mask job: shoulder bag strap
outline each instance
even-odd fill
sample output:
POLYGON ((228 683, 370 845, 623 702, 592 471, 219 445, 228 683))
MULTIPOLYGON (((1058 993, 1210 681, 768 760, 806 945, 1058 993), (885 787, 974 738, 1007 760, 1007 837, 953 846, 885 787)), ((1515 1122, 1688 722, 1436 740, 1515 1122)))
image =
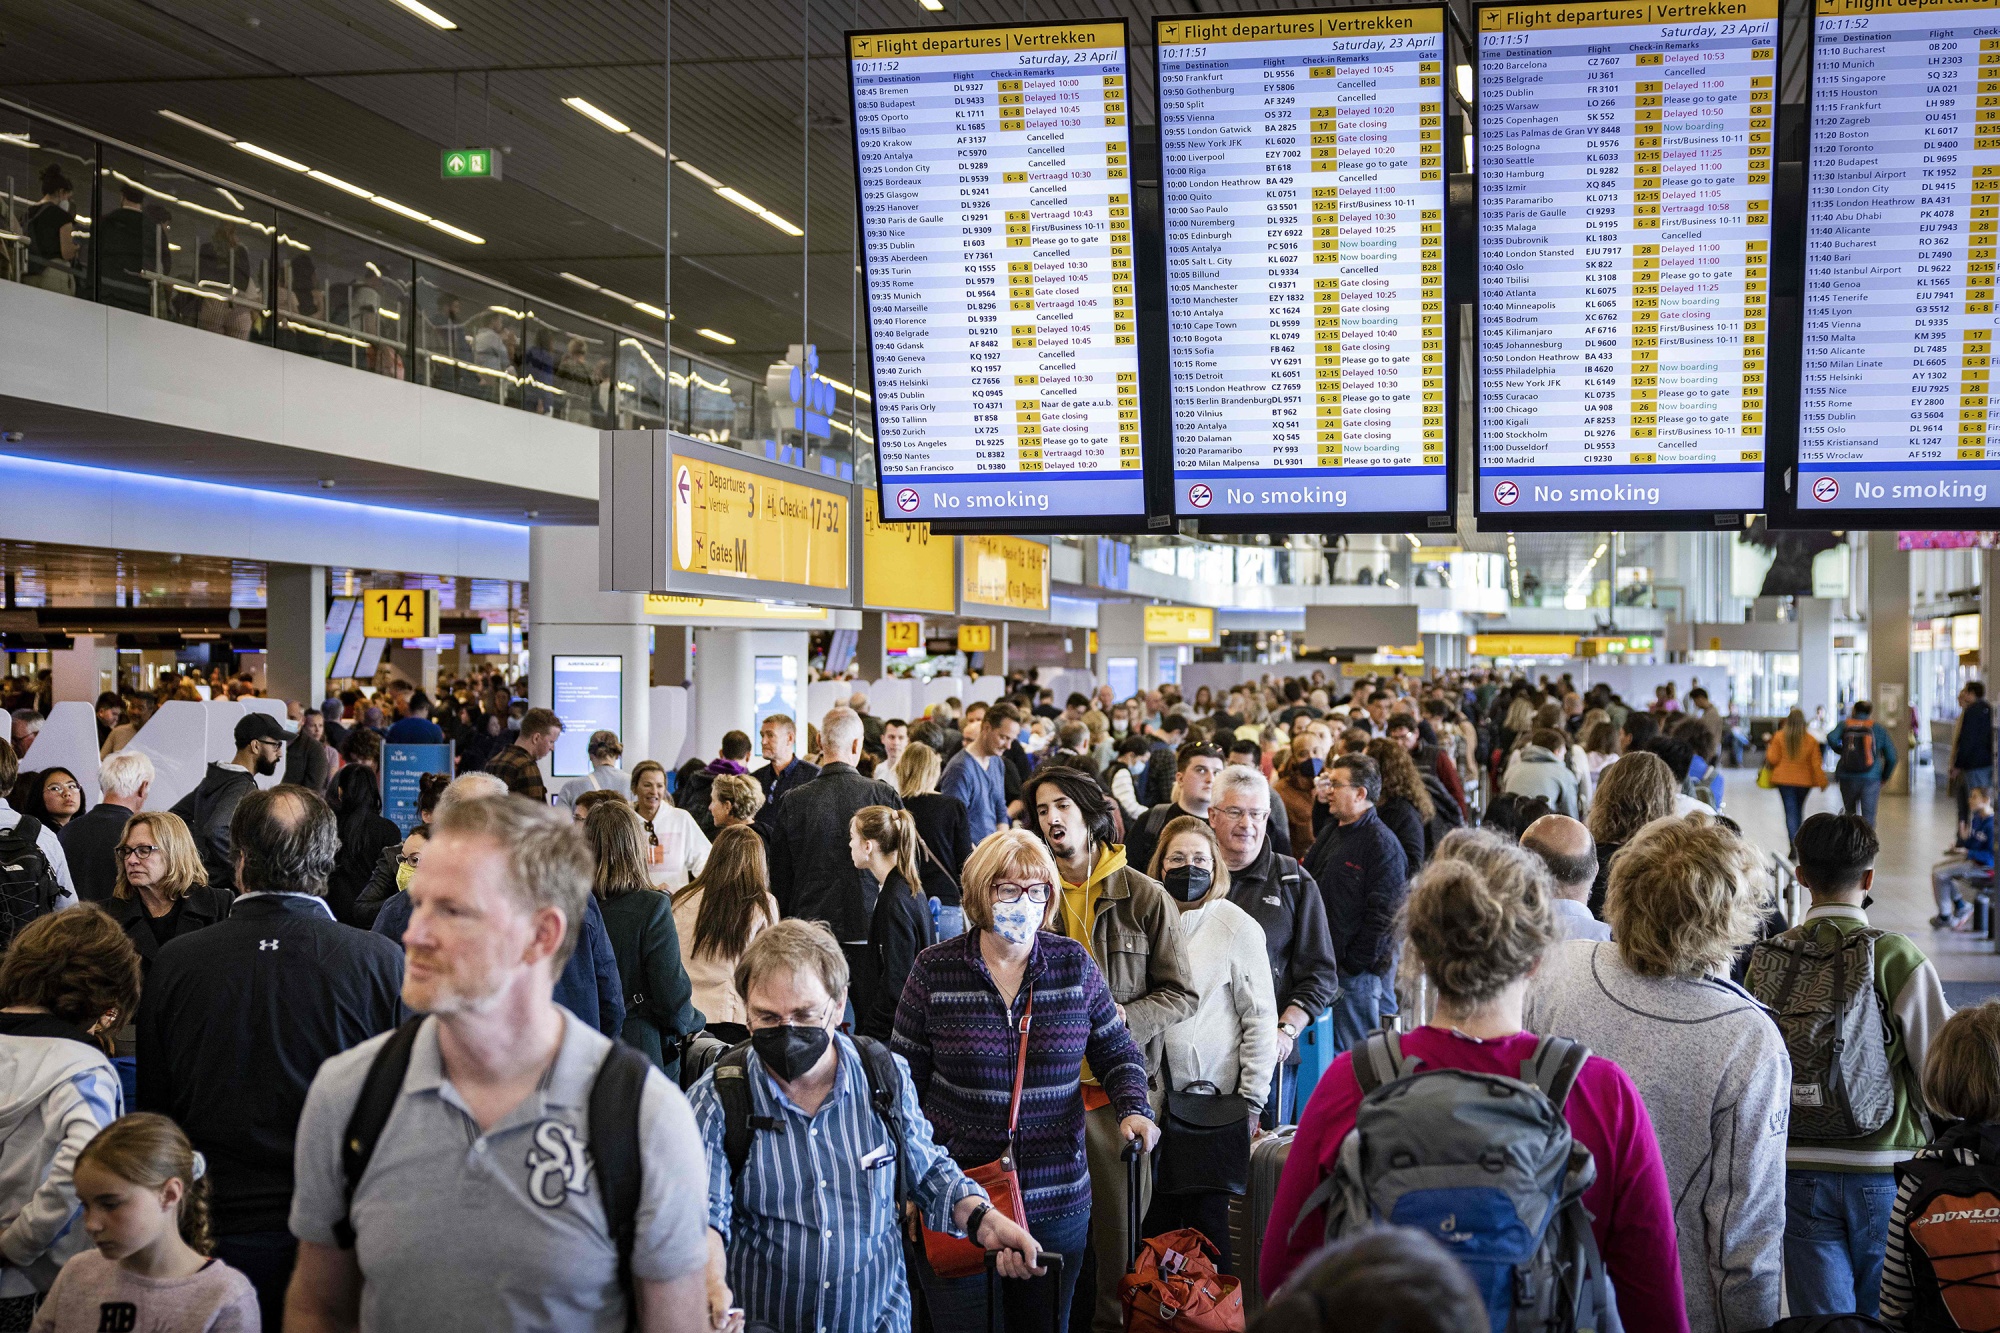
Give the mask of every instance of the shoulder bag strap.
POLYGON ((920 851, 932 864, 936 865, 955 889, 961 888, 958 879, 946 865, 929 846, 919 830, 916 835, 920 851))
POLYGON ((1583 1044, 1564 1037, 1544 1036, 1539 1039, 1535 1051, 1522 1064, 1522 1081, 1530 1083, 1540 1089, 1559 1113, 1562 1109, 1590 1052, 1583 1044))
POLYGON ((340 1151, 344 1193, 343 1216, 332 1226, 336 1242, 341 1249, 352 1249, 356 1240, 350 1217, 353 1199, 381 1135, 394 1110, 424 1015, 417 1015, 398 1027, 374 1057, 343 1134, 340 1151))
POLYGON ((1403 1076, 1406 1071, 1398 1034, 1391 1030, 1379 1030, 1369 1034, 1353 1062, 1354 1072, 1364 1097, 1378 1088, 1403 1076))
POLYGON ((1024 1011, 1017 1030, 1017 1054, 1008 1125, 1008 1152, 1011 1159, 1023 1093, 1029 1034, 1031 1028, 1033 1008, 1033 994, 1031 985, 1027 993, 1024 1011))
POLYGON ((643 1182, 640 1113, 645 1084, 652 1067, 650 1060, 633 1047, 615 1039, 595 1075, 588 1101, 589 1149, 595 1165, 608 1230, 618 1253, 618 1279, 627 1303, 627 1330, 638 1329, 638 1301, 631 1268, 643 1182))
POLYGON ((857 1034, 852 1039, 862 1059, 874 1109, 888 1130, 896 1157, 896 1197, 899 1210, 913 1195, 914 1183, 909 1177, 910 1164, 906 1147, 907 1132, 900 1105, 900 1079, 890 1047, 878 1040, 857 1034))

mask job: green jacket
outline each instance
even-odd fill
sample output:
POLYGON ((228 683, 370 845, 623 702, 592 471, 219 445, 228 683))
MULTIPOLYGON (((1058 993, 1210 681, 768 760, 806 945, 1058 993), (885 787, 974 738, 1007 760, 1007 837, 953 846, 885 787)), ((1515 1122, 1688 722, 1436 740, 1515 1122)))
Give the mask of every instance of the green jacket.
POLYGON ((643 1051, 653 1063, 671 1076, 676 1070, 668 1055, 681 1038, 703 1029, 707 1019, 692 1004, 692 984, 684 967, 669 893, 653 889, 639 889, 601 902, 604 923, 612 945, 624 994, 626 1016, 621 1035, 625 1042, 643 1051))
MULTIPOLYGON (((1877 992, 1890 1017, 1887 1052, 1896 1090, 1896 1108, 1889 1122, 1873 1135, 1853 1140, 1812 1140, 1794 1134, 1788 1142, 1787 1163, 1790 1167, 1884 1174, 1931 1141, 1921 1090, 1921 1073, 1931 1042, 1950 1014, 1936 969, 1911 938, 1891 931, 1877 939, 1874 950, 1877 992)), ((1794 938, 1809 930, 1835 929, 1844 934, 1869 926, 1865 910, 1856 906, 1826 905, 1812 907, 1801 924, 1785 934, 1794 938)))

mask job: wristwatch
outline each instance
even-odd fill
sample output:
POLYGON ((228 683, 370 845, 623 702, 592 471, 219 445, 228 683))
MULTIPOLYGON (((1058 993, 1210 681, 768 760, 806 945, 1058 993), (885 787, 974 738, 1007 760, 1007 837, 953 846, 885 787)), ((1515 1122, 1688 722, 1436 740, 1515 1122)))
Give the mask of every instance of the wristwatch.
POLYGON ((992 1211, 992 1205, 988 1202, 982 1201, 975 1208, 973 1212, 969 1214, 965 1226, 965 1234, 968 1239, 976 1242, 978 1233, 987 1214, 992 1211))
POLYGON ((1278 1030, 1289 1038, 1296 1039, 1298 1029, 1288 1021, 1281 1021, 1278 1025, 1278 1030))

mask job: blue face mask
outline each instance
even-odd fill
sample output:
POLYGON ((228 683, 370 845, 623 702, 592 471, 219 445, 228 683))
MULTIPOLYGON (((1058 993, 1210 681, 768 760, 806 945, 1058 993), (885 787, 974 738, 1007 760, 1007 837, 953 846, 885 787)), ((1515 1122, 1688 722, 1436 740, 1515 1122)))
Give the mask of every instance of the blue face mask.
POLYGON ((1011 903, 993 903, 994 931, 1016 945, 1025 945, 1031 942, 1040 927, 1045 908, 1024 898, 1011 903))
POLYGON ((1316 777, 1324 770, 1325 760, 1321 758, 1313 757, 1307 760, 1307 770, 1310 776, 1316 777))

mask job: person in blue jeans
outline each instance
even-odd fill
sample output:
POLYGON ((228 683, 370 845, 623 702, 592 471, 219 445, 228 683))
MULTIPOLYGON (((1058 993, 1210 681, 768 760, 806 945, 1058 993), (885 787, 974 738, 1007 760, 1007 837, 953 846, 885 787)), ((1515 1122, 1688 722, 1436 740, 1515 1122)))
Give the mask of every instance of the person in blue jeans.
POLYGON ((1845 814, 1860 814, 1872 827, 1875 823, 1881 789, 1895 768, 1898 757, 1890 731, 1886 726, 1872 720, 1872 705, 1865 699, 1854 704, 1849 717, 1842 725, 1829 732, 1825 739, 1826 746, 1841 757, 1834 772, 1839 784, 1845 814))
MULTIPOLYGON (((1788 1138, 1784 1262, 1789 1310, 1794 1315, 1859 1313, 1873 1318, 1877 1311, 1888 1230, 1896 1189, 1894 1169, 1929 1142, 1919 1081, 1933 1038, 1950 1016, 1936 969, 1912 940, 1896 932, 1874 931, 1874 984, 1886 1021, 1883 1037, 1894 1090, 1894 1109, 1877 1131, 1857 1138, 1807 1138, 1794 1118, 1788 1138)), ((1782 939, 1810 936, 1831 947, 1842 936, 1871 929, 1865 908, 1880 844, 1871 826, 1858 816, 1821 813, 1805 821, 1796 840, 1797 874, 1811 895, 1811 909, 1782 939)), ((1791 1052, 1795 1070, 1808 1063, 1795 1043, 1791 1052)))
POLYGON ((1992 707, 1986 700, 1984 682, 1970 681, 1959 690, 1958 699, 1962 712, 1953 745, 1951 773, 1956 791, 1958 815, 1961 824, 1969 819, 1969 793, 1974 790, 1994 791, 1995 781, 1995 727, 1992 707))

